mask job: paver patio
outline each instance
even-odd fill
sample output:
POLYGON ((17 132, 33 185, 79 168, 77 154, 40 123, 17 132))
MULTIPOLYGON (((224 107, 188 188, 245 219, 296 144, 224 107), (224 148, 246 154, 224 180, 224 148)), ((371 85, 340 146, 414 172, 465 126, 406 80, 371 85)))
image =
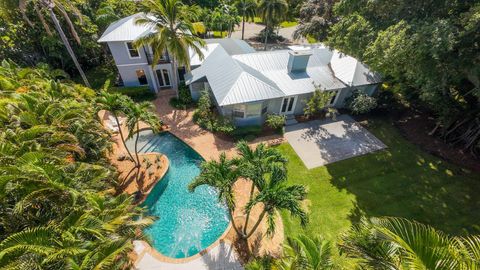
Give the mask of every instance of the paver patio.
POLYGON ((318 120, 301 123, 286 127, 285 137, 308 169, 310 169, 337 161, 365 154, 385 148, 387 146, 347 115, 340 115, 335 121, 329 120, 318 120))

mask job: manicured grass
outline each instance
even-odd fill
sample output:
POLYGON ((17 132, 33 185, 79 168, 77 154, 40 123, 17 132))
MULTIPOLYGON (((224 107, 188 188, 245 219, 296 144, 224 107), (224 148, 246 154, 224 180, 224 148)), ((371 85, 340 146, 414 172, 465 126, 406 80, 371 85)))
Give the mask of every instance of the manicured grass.
MULTIPOLYGON (((280 27, 282 28, 291 27, 298 25, 298 22, 296 21, 284 21, 280 23, 280 27)), ((263 24, 262 18, 258 17, 254 17, 254 23, 259 24, 263 24)))
POLYGON ((227 37, 228 32, 226 31, 220 32, 222 31, 213 31, 213 34, 214 38, 222 38, 227 37))
POLYGON ((280 27, 284 28, 291 27, 298 25, 298 22, 296 21, 282 21, 284 22, 280 23, 280 27))
POLYGON ((352 223, 358 221, 361 215, 371 216, 397 216, 416 220, 433 226, 448 233, 458 235, 480 232, 480 216, 478 194, 480 190, 480 174, 472 173, 447 163, 426 153, 404 139, 389 121, 382 119, 369 120, 368 130, 389 146, 386 150, 338 162, 310 170, 306 169, 288 142, 276 147, 289 158, 288 169, 289 182, 306 185, 309 191, 308 204, 310 211, 310 223, 304 230, 296 219, 292 219, 287 213, 282 213, 285 229, 285 235, 296 235, 302 233, 313 235, 319 235, 332 240, 338 239, 339 234, 346 231, 352 223))
POLYGON ((310 36, 307 36, 307 40, 309 44, 317 43, 318 41, 314 38, 310 36))

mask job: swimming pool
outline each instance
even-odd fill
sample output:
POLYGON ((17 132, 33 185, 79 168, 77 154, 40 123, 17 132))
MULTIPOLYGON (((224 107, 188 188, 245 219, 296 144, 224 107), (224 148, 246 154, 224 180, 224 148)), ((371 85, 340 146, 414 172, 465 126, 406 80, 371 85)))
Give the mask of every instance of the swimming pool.
POLYGON ((161 181, 157 183, 146 199, 144 203, 148 210, 148 214, 159 218, 144 231, 152 239, 154 248, 164 255, 173 258, 183 258, 193 256, 213 243, 222 235, 229 223, 228 214, 225 206, 218 202, 216 189, 206 186, 200 186, 192 194, 187 190, 188 184, 201 172, 199 167, 203 159, 200 155, 187 145, 170 133, 166 132, 159 134, 154 134, 150 131, 140 131, 139 148, 141 152, 159 152, 166 155, 169 160, 169 169, 161 181))

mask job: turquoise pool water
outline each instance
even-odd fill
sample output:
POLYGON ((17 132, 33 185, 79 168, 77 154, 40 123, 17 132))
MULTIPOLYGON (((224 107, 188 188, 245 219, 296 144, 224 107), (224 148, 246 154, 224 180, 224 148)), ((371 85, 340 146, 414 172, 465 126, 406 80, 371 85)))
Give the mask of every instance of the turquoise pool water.
POLYGON ((149 131, 142 131, 139 143, 142 152, 159 152, 164 154, 168 157, 170 164, 169 170, 164 177, 154 188, 143 203, 148 209, 148 214, 159 218, 154 223, 144 231, 153 241, 153 247, 164 255, 175 258, 185 258, 196 254, 217 240, 223 233, 229 224, 228 215, 225 206, 219 203, 217 199, 217 193, 213 188, 202 186, 196 189, 194 193, 190 193, 187 188, 189 183, 201 172, 199 166, 203 159, 198 153, 170 133, 153 134, 149 131))

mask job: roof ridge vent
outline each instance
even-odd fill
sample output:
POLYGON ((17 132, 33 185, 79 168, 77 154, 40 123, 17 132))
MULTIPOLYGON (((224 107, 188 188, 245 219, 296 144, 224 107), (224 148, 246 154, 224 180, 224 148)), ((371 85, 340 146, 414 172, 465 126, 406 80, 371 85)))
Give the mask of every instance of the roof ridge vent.
POLYGON ((305 72, 308 64, 309 58, 312 54, 312 50, 302 50, 300 51, 289 51, 289 57, 287 67, 289 73, 294 73, 305 72))

